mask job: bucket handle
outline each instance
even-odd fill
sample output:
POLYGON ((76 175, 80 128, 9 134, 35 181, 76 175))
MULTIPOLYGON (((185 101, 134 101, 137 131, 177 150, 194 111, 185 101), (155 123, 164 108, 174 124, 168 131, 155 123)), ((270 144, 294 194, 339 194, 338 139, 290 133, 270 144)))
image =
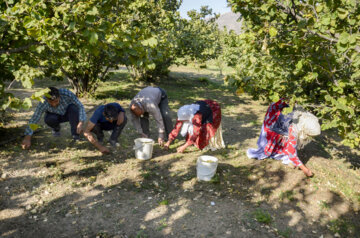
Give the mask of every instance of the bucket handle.
POLYGON ((146 142, 148 143, 144 142, 145 143, 141 143, 143 144, 137 147, 136 148, 134 145, 133 150, 138 150, 145 146, 147 144, 154 144, 154 142, 146 142))

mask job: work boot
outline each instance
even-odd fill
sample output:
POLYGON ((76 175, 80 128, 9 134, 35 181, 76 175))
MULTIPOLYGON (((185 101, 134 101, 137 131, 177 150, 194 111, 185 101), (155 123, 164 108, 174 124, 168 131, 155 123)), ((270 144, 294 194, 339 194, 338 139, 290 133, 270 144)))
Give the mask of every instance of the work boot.
POLYGON ((61 135, 60 131, 52 130, 52 133, 53 137, 60 137, 61 135))
POLYGON ((113 140, 109 140, 110 145, 114 147, 119 147, 120 145, 117 141, 113 140))
POLYGON ((72 138, 73 138, 73 142, 80 141, 81 139, 79 135, 73 135, 72 138))

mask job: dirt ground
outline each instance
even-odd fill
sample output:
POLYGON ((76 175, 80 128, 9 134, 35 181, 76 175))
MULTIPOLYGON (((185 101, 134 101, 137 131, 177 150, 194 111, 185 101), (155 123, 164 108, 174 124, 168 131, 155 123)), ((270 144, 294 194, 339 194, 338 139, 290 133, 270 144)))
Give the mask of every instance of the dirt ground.
MULTIPOLYGON (((236 96, 232 90, 216 82, 214 74, 174 71, 170 78, 162 80, 158 85, 167 90, 174 123, 177 109, 182 105, 206 98, 214 99, 221 103, 223 131, 226 148, 215 151, 201 151, 192 147, 183 154, 176 153, 176 147, 185 142, 180 136, 167 152, 155 145, 152 159, 145 161, 135 159, 132 143, 138 136, 129 121, 119 140, 121 147, 112 150, 112 154, 103 156, 86 141, 71 143, 69 124, 63 124, 60 138, 52 138, 50 129, 44 126, 34 135, 32 148, 28 151, 23 151, 20 146, 24 126, 34 110, 15 112, 13 120, 0 135, 0 237, 199 237, 360 237, 360 188, 359 151, 341 146, 333 132, 324 132, 299 153, 301 159, 316 175, 312 178, 306 178, 301 171, 274 160, 259 161, 246 158, 246 148, 255 147, 267 106, 265 102, 254 101, 247 95, 236 96), (196 160, 201 155, 213 155, 219 159, 217 173, 210 182, 198 181, 196 177, 196 160)), ((134 95, 147 84, 130 81, 125 70, 114 74, 113 80, 102 84, 94 98, 83 100, 89 118, 95 107, 106 102, 118 101, 128 111, 127 106, 134 95)), ((152 138, 156 140, 156 126, 152 120, 151 125, 152 138)), ((25 96, 32 92, 14 89, 15 94, 25 96)), ((35 88, 46 86, 45 82, 38 82, 35 88)))

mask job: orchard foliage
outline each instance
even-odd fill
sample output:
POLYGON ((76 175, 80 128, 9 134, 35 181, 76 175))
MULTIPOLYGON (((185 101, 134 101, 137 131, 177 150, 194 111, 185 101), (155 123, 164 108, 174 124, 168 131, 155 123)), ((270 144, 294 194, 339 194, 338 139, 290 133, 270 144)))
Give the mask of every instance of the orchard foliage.
POLYGON ((126 17, 128 21, 122 24, 119 30, 126 29, 127 35, 125 37, 116 32, 111 36, 119 46, 123 46, 130 49, 130 50, 123 53, 124 60, 120 63, 127 65, 133 77, 137 79, 149 79, 167 74, 169 66, 174 63, 177 56, 177 50, 179 42, 179 35, 181 34, 180 21, 180 16, 175 10, 173 5, 168 1, 156 1, 153 3, 146 0, 137 0, 130 4, 126 17))
MULTIPOLYGON (((30 98, 22 102, 5 91, 5 82, 12 80, 21 81, 24 88, 30 88, 33 84, 35 78, 56 79, 67 78, 78 96, 92 94, 96 89, 100 81, 106 80, 109 75, 109 69, 118 67, 119 64, 125 65, 134 72, 133 77, 144 78, 166 73, 169 66, 175 59, 179 30, 176 25, 180 17, 176 10, 181 2, 176 0, 106 0, 74 1, 73 0, 59 1, 51 0, 47 1, 35 0, 5 0, 0 5, 0 102, 2 111, 8 107, 17 108, 23 106, 30 107, 31 103, 30 98)), ((33 99, 41 99, 39 92, 33 99)))
POLYGON ((235 82, 240 91, 244 89, 256 98, 264 98, 275 102, 280 97, 287 97, 312 110, 322 119, 322 129, 336 128, 344 139, 345 144, 351 146, 359 146, 360 142, 360 42, 360 2, 355 0, 311 0, 307 1, 295 0, 267 0, 263 1, 243 0, 228 0, 234 12, 241 12, 247 30, 240 36, 239 43, 241 50, 235 82))
POLYGON ((220 53, 221 49, 221 45, 219 40, 220 36, 220 32, 215 21, 219 16, 212 13, 212 9, 207 6, 202 6, 199 12, 192 10, 187 13, 190 19, 189 20, 183 19, 180 21, 181 27, 181 32, 179 45, 178 50, 178 57, 182 56, 185 62, 181 63, 187 63, 187 61, 195 61, 203 63, 208 60, 216 58, 220 53))
POLYGON ((5 1, 6 6, 2 12, 1 19, 3 23, 1 48, 2 54, 1 62, 9 72, 8 76, 13 76, 17 81, 21 81, 26 88, 31 88, 34 78, 61 78, 66 77, 70 82, 78 96, 95 90, 97 81, 105 78, 107 71, 107 66, 111 66, 111 44, 106 42, 106 36, 111 30, 115 15, 114 10, 121 10, 127 6, 124 0, 121 5, 118 1, 66 1, 62 2, 50 1, 29 0, 27 1, 5 1))
POLYGON ((225 62, 228 66, 234 67, 237 65, 239 58, 242 54, 242 43, 240 40, 241 35, 236 34, 233 30, 228 33, 227 31, 223 31, 221 34, 220 40, 221 44, 221 53, 219 57, 220 57, 221 61, 225 62))

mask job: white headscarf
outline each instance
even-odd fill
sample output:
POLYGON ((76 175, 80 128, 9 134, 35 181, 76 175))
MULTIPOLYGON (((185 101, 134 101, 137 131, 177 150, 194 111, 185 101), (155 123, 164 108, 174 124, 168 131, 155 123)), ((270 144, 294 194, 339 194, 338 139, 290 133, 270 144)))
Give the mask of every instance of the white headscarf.
POLYGON ((191 136, 193 133, 193 129, 192 120, 196 112, 199 110, 200 106, 201 105, 196 104, 192 104, 190 105, 185 105, 180 108, 179 109, 177 113, 178 119, 179 120, 185 121, 182 126, 180 134, 184 137, 185 137, 188 132, 191 136))
POLYGON ((293 117, 298 136, 297 141, 298 147, 299 149, 303 148, 306 144, 310 142, 311 138, 311 136, 315 136, 320 134, 321 132, 321 128, 317 117, 311 113, 302 111, 295 111, 293 117))

